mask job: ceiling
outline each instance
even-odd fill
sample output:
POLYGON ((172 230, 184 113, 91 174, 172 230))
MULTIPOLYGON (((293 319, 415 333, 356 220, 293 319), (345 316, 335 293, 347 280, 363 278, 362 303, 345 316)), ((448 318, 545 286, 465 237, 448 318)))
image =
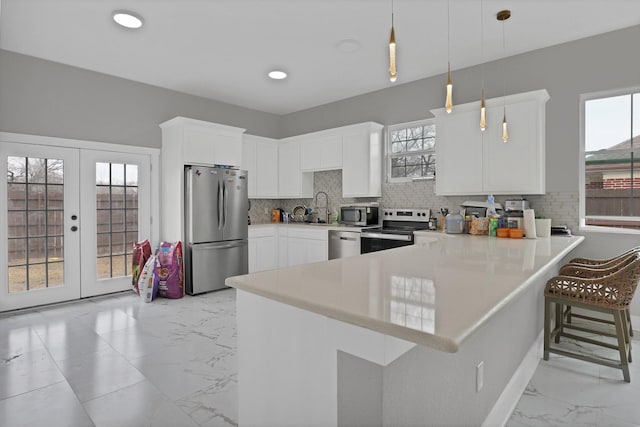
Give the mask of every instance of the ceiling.
MULTIPOLYGON (((391 24, 391 0, 372 0, 0 0, 0 48, 111 75, 275 114, 285 114, 446 72, 447 54, 447 0, 394 0, 395 30, 398 48, 398 81, 389 83, 387 46, 391 24), (116 25, 111 19, 112 11, 123 9, 132 11, 144 17, 145 24, 141 30, 127 30, 116 25), (289 73, 289 79, 274 82, 265 75, 271 68, 281 68, 289 73), (338 49, 341 40, 356 40, 359 48, 351 53, 338 49)), ((450 0, 450 58, 455 81, 455 70, 505 56, 502 44, 502 24, 494 18, 499 10, 510 9, 513 17, 504 23, 507 56, 614 30, 640 24, 640 0, 483 0, 484 55, 481 55, 480 0, 450 0)))

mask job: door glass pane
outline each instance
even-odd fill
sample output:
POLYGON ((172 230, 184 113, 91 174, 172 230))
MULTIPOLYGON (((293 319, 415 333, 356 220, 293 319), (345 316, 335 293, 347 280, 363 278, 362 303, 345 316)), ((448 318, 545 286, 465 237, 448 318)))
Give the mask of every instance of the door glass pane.
POLYGON ((26 209, 26 185, 21 183, 14 183, 8 182, 8 210, 22 210, 26 209))
POLYGON ((26 273, 27 269, 26 266, 20 266, 18 267, 9 267, 8 271, 9 283, 9 293, 20 292, 27 291, 27 284, 26 273))
POLYGON ((64 279, 63 248, 64 244, 63 227, 64 165, 63 160, 42 158, 14 157, 8 156, 7 161, 8 178, 7 183, 7 209, 8 227, 7 232, 9 276, 8 289, 10 293, 63 285, 64 279))
POLYGON ((130 269, 131 258, 126 255, 132 253, 133 242, 137 241, 138 219, 138 165, 112 163, 96 163, 97 253, 97 279, 103 279, 126 276, 131 274, 130 269))

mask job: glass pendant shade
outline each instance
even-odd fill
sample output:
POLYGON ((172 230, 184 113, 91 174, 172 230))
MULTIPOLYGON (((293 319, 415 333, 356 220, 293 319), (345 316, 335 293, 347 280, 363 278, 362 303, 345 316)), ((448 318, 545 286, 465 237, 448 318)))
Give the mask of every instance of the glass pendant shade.
POLYGON ((449 64, 448 71, 448 77, 446 89, 446 99, 445 108, 447 113, 451 113, 452 111, 452 83, 451 78, 450 65, 449 64))
POLYGON ((484 90, 482 92, 482 96, 480 112, 480 127, 481 131, 485 131, 486 129, 486 107, 485 103, 484 90))
POLYGON ((392 26, 390 38, 389 43, 389 77, 391 82, 395 82, 397 80, 396 59, 396 45, 394 27, 392 26))
POLYGON ((508 140, 507 126, 506 113, 506 108, 504 111, 502 127, 502 139, 505 144, 508 140))

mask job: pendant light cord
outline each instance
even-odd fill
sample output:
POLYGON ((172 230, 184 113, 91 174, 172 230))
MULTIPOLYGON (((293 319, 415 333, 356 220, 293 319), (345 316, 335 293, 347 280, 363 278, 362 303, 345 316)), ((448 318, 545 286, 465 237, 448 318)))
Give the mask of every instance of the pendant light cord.
MULTIPOLYGON (((503 68, 503 108, 506 113, 506 69, 503 65, 502 70, 503 68)), ((506 52, 505 31, 505 20, 502 20, 502 33, 503 55, 503 60, 507 59, 506 58, 506 52)))
POLYGON ((448 63, 450 67, 450 0, 447 0, 447 49, 448 63))
POLYGON ((481 5, 481 58, 481 77, 482 91, 484 95, 484 39, 483 18, 483 0, 480 1, 481 5))

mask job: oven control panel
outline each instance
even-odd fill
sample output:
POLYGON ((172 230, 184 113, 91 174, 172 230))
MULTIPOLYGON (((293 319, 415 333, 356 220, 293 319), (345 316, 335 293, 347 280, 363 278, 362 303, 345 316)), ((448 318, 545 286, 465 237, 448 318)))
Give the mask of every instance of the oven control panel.
POLYGON ((385 221, 405 221, 424 222, 428 222, 430 218, 430 209, 417 209, 413 208, 409 209, 403 209, 382 209, 382 219, 385 221))

